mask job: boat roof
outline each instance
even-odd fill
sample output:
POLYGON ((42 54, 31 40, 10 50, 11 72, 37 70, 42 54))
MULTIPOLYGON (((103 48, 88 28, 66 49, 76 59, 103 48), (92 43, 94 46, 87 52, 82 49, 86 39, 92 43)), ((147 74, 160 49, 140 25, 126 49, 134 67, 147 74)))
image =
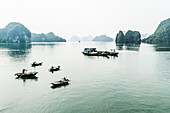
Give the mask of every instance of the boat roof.
POLYGON ((97 49, 95 48, 84 48, 87 49, 97 49))

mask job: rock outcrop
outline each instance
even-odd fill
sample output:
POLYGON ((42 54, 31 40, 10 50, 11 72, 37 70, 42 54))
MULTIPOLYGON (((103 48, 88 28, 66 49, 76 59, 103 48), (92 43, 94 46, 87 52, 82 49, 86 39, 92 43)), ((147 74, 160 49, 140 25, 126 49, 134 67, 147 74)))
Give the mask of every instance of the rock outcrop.
POLYGON ((115 39, 116 43, 125 43, 125 37, 123 31, 119 31, 119 32, 116 37, 116 41, 115 39))
POLYGON ((44 33, 38 34, 32 33, 31 35, 31 33, 25 26, 20 23, 16 22, 12 22, 8 24, 5 28, 1 29, 0 30, 0 43, 23 43, 40 42, 66 42, 66 40, 60 37, 53 35, 55 34, 51 32, 46 34, 46 36, 44 33))
POLYGON ((138 31, 134 31, 128 30, 128 32, 126 32, 125 36, 122 31, 119 31, 119 32, 116 37, 116 43, 131 43, 140 44, 141 42, 141 36, 139 32, 138 31))
POLYGON ((8 24, 5 28, 0 30, 0 42, 3 43, 30 43, 31 33, 25 26, 20 23, 16 22, 12 22, 8 24))
POLYGON ((66 40, 60 37, 55 35, 53 32, 50 32, 46 34, 47 39, 46 42, 66 42, 66 40))
POLYGON ((112 42, 113 40, 113 39, 105 35, 99 35, 101 36, 97 36, 91 41, 95 41, 108 42, 112 42))
POLYGON ((60 37, 56 36, 55 35, 54 33, 50 32, 45 35, 44 33, 38 34, 32 33, 31 40, 33 42, 66 42, 66 40, 60 37))
POLYGON ((170 17, 169 19, 162 21, 159 25, 154 33, 155 34, 153 34, 147 38, 142 40, 142 42, 154 44, 170 43, 170 17))

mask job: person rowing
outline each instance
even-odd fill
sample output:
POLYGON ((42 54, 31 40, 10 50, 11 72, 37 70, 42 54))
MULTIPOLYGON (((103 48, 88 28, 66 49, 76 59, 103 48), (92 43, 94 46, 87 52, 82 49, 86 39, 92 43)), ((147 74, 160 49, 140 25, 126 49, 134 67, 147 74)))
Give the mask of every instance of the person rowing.
POLYGON ((22 73, 25 74, 26 69, 24 69, 23 68, 22 73))
POLYGON ((69 81, 64 77, 63 80, 65 81, 69 81))

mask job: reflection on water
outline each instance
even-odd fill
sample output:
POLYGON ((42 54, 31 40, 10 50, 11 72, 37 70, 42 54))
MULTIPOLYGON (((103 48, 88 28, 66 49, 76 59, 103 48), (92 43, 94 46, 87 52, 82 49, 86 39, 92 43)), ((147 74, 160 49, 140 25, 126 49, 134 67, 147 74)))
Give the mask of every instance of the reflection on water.
POLYGON ((38 77, 34 76, 36 77, 29 77, 25 78, 27 77, 23 78, 18 77, 14 78, 18 80, 23 80, 23 81, 25 84, 27 80, 31 81, 29 80, 34 81, 38 81, 38 77))
POLYGON ((100 57, 101 57, 109 59, 109 58, 113 56, 90 56, 84 55, 86 59, 87 58, 92 59, 96 59, 100 57))
POLYGON ((106 56, 89 56, 85 55, 84 54, 85 58, 94 59, 99 59, 97 58, 102 57, 107 59, 111 58, 115 58, 119 56, 108 56, 110 55, 106 56))
POLYGON ((154 46, 155 50, 156 51, 170 51, 170 45, 158 45, 154 46))
POLYGON ((55 43, 57 42, 32 42, 31 45, 34 46, 47 46, 52 48, 56 46, 64 45, 66 43, 61 42, 55 43))
POLYGON ((140 49, 140 44, 116 44, 116 49, 119 50, 124 50, 135 51, 139 51, 140 49))
POLYGON ((7 54, 12 57, 17 58, 21 58, 19 57, 23 58, 26 57, 29 53, 32 46, 30 45, 32 44, 26 44, 22 43, 24 44, 0 44, 0 49, 4 51, 7 51, 7 54))
POLYGON ((5 45, 0 45, 0 69, 2 70, 0 76, 0 87, 1 91, 0 96, 0 112, 11 113, 57 113, 123 113, 129 112, 132 113, 140 112, 157 113, 170 113, 170 99, 169 101, 170 93, 169 86, 170 88, 170 52, 155 52, 156 49, 159 49, 166 46, 156 46, 148 44, 134 45, 115 45, 115 43, 106 43, 102 44, 93 42, 87 43, 82 42, 80 43, 66 43, 60 44, 56 43, 53 47, 49 44, 45 45, 33 44, 29 47, 19 45, 16 47, 5 45), (100 50, 106 50, 119 48, 119 57, 109 56, 111 58, 92 56, 85 56, 80 52, 87 47, 94 47, 100 50), (23 69, 39 72, 38 79, 15 79, 14 74, 15 73, 23 69), (65 76, 72 80, 69 85, 58 87, 51 87, 51 83, 65 76), (53 65, 62 65, 62 70, 52 74, 47 70, 53 65), (34 61, 44 61, 43 66, 34 68, 30 65, 34 61), (15 55, 9 55, 8 51, 26 51, 25 55, 19 53, 18 57, 15 55), (8 109, 1 110, 7 106, 8 109), (23 56, 25 60, 21 60, 23 56), (136 52, 130 52, 132 51, 138 51, 136 52))
POLYGON ((116 44, 116 49, 119 50, 123 50, 124 44, 116 44))
MULTIPOLYGON (((140 44, 116 44, 116 49, 118 50, 122 50, 135 51, 140 51, 140 44)), ((170 44, 160 44, 158 45, 154 45, 153 47, 155 51, 161 51, 159 52, 163 51, 161 52, 166 51, 170 51, 170 44)))
POLYGON ((14 43, 15 44, 11 43, 7 43, 7 44, 2 43, 1 45, 0 43, 0 48, 7 48, 11 50, 15 50, 15 49, 19 50, 23 50, 30 49, 31 48, 31 44, 28 44, 24 43, 20 44, 14 43))

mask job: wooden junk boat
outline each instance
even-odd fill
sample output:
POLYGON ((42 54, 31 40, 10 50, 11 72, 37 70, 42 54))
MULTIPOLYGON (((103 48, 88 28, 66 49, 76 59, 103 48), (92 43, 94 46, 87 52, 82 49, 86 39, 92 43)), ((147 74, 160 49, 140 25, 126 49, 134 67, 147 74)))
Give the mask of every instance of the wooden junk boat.
POLYGON ((38 72, 33 71, 35 72, 23 73, 16 73, 15 76, 17 76, 19 78, 33 78, 37 76, 35 76, 38 72))
POLYGON ((85 48, 83 52, 81 52, 85 55, 90 56, 109 56, 107 54, 101 51, 97 51, 96 48, 85 48))
POLYGON ((54 85, 52 87, 64 86, 70 84, 68 82, 71 80, 67 79, 64 77, 62 80, 53 82, 50 84, 54 85))
POLYGON ((33 67, 37 66, 41 66, 43 62, 38 63, 34 62, 30 65, 33 67))
POLYGON ((83 52, 81 52, 85 55, 92 56, 104 56, 108 57, 108 55, 113 56, 118 56, 119 53, 117 51, 116 53, 114 49, 114 51, 97 51, 96 48, 85 48, 83 52))

